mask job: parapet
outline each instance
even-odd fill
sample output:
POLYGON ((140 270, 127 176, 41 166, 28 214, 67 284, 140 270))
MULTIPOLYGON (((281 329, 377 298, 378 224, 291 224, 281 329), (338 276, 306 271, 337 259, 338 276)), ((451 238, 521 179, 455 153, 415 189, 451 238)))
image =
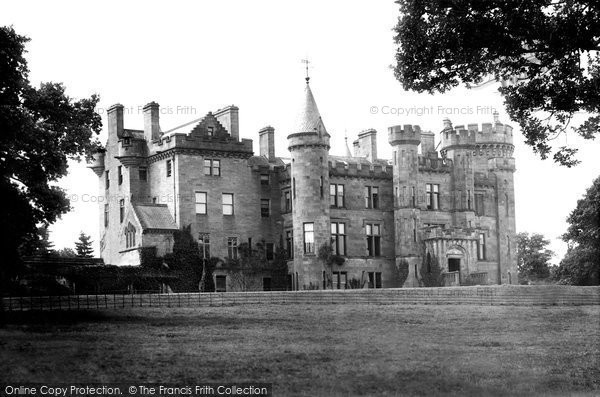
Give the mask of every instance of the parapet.
POLYGON ((390 165, 384 164, 361 162, 350 162, 335 160, 329 162, 329 172, 330 176, 341 177, 349 177, 373 179, 393 179, 393 167, 390 165))
POLYGON ((483 123, 480 128, 479 124, 468 124, 466 128, 462 125, 458 125, 453 128, 446 127, 442 132, 442 149, 447 149, 453 146, 469 146, 481 144, 513 144, 513 127, 498 122, 494 124, 490 123, 483 123))
POLYGON ((421 141, 421 130, 420 126, 416 125, 396 125, 388 128, 388 140, 391 146, 406 144, 418 146, 421 141))

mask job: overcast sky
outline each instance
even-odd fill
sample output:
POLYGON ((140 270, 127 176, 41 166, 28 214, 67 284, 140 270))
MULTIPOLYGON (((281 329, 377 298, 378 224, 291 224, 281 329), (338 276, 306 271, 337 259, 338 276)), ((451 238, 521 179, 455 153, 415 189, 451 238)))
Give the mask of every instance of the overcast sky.
MULTIPOLYGON (((583 142, 573 135, 557 139, 556 145, 568 143, 579 148, 582 164, 572 169, 557 166, 550 160, 540 161, 525 144, 515 124, 508 120, 495 84, 474 90, 458 88, 449 93, 432 95, 404 92, 390 68, 394 61, 393 27, 398 16, 397 6, 391 1, 213 1, 195 2, 111 1, 98 2, 68 1, 17 1, 3 3, 0 25, 13 25, 16 31, 31 38, 27 48, 31 83, 36 85, 43 81, 64 82, 71 97, 80 98, 96 93, 102 98, 99 107, 106 127, 105 109, 118 102, 126 106, 125 127, 142 129, 141 106, 154 100, 162 106, 161 126, 164 131, 232 103, 240 107, 240 136, 254 140, 254 149, 258 153, 258 129, 269 124, 276 128, 276 155, 287 157, 286 143, 304 88, 304 58, 310 58, 311 86, 327 129, 332 136, 332 154, 343 154, 345 130, 351 142, 360 130, 374 127, 378 132, 379 158, 391 158, 391 148, 387 142, 387 127, 399 124, 418 124, 424 129, 439 133, 444 116, 450 118, 454 125, 492 121, 492 108, 499 111, 501 121, 515 126, 515 154, 517 165, 515 177, 517 232, 540 232, 552 240, 551 248, 557 252, 556 263, 567 248, 558 238, 567 228, 565 219, 600 171, 600 141, 583 142)), ((97 176, 84 164, 72 163, 69 176, 60 182, 72 199, 73 211, 65 215, 50 230, 56 248, 72 247, 80 231, 92 235, 97 256, 99 239, 98 206, 92 200, 98 193, 97 176)), ((100 141, 107 139, 104 127, 100 141)))

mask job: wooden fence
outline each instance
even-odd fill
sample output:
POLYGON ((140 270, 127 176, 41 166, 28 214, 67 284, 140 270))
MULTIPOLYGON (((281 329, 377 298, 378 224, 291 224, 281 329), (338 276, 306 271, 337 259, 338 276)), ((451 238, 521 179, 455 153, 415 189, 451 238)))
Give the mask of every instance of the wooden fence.
POLYGON ((370 304, 378 305, 391 304, 460 304, 495 305, 600 305, 600 287, 546 286, 475 286, 469 287, 417 288, 385 289, 340 290, 290 291, 276 292, 237 292, 215 293, 179 293, 163 294, 157 293, 135 294, 116 294, 16 297, 3 297, 4 310, 13 311, 48 310, 88 310, 115 309, 139 307, 196 307, 262 304, 370 304))

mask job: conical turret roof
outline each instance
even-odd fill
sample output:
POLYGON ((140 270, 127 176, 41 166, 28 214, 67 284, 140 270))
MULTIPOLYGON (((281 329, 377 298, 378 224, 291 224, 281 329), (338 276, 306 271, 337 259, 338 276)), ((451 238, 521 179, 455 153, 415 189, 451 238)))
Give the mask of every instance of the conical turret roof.
POLYGON ((316 132, 320 134, 328 135, 317 106, 308 81, 306 82, 304 102, 297 117, 295 127, 293 131, 296 133, 307 132, 316 132))

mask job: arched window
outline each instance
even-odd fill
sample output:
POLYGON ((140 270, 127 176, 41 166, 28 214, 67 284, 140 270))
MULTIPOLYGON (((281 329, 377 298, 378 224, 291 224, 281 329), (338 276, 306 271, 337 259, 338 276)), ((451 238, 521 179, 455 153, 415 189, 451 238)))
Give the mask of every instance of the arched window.
POLYGON ((135 241, 136 230, 134 226, 130 223, 128 223, 127 227, 126 227, 124 232, 126 244, 126 248, 130 248, 135 246, 136 242, 135 241))

